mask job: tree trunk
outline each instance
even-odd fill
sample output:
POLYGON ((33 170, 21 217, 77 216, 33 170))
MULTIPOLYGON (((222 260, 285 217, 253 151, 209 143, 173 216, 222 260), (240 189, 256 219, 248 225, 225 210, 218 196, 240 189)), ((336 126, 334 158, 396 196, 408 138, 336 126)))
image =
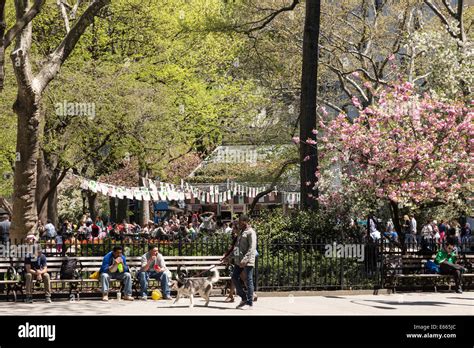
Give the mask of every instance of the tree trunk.
POLYGON ((37 166, 37 187, 35 196, 38 215, 38 219, 45 223, 48 216, 48 207, 44 203, 41 207, 41 200, 47 192, 50 186, 51 177, 51 173, 47 167, 45 162, 44 155, 40 152, 38 159, 37 166))
POLYGON ((109 203, 110 217, 110 221, 115 223, 118 221, 117 218, 117 211, 116 198, 114 197, 109 197, 109 203))
POLYGON ((4 83, 4 71, 5 73, 4 67, 5 63, 4 59, 5 55, 5 51, 4 38, 6 26, 5 17, 5 8, 6 0, 0 0, 0 92, 2 92, 4 83))
POLYGON ((13 212, 11 234, 11 238, 20 240, 26 236, 28 232, 33 231, 37 221, 36 195, 37 177, 37 162, 39 147, 39 127, 41 118, 40 107, 40 98, 20 85, 19 87, 17 99, 14 106, 18 121, 17 142, 16 150, 17 154, 14 177, 13 212))
MULTIPOLYGON (((16 37, 15 49, 11 52, 11 57, 18 87, 17 99, 14 105, 14 111, 17 115, 18 120, 17 127, 17 143, 16 147, 17 157, 14 178, 13 215, 10 235, 12 239, 23 239, 28 233, 33 230, 37 222, 36 191, 37 179, 37 163, 39 146, 41 115, 40 111, 41 97, 45 89, 58 73, 61 66, 71 53, 82 35, 87 28, 94 20, 97 13, 105 6, 109 4, 111 0, 96 0, 91 3, 76 22, 74 26, 50 55, 36 76, 33 76, 30 60, 30 52, 32 40, 32 25, 30 21, 24 26, 16 37)), ((14 1, 17 23, 24 21, 24 17, 30 6, 30 1, 26 0, 14 1)), ((39 8, 43 2, 39 2, 34 5, 39 8)))
POLYGON ((304 28, 303 49, 303 59, 301 89, 300 118, 300 140, 306 143, 300 143, 300 161, 301 161, 300 174, 301 208, 305 210, 316 210, 318 206, 318 190, 315 184, 317 180, 316 176, 316 172, 318 168, 318 157, 317 146, 306 144, 307 139, 317 140, 317 137, 312 132, 316 127, 317 74, 318 60, 318 44, 320 24, 320 0, 306 1, 306 11, 304 28))
MULTIPOLYGON (((17 134, 16 157, 14 176, 13 212, 10 236, 12 240, 22 240, 29 232, 34 230, 38 218, 36 204, 37 162, 39 150, 39 141, 41 118, 42 114, 40 110, 41 100, 41 93, 34 87, 32 71, 29 56, 32 37, 32 26, 30 22, 16 38, 15 49, 10 53, 17 83, 17 98, 12 108, 17 116, 17 134)), ((27 9, 28 1, 15 1, 16 19, 21 20, 27 9)))
POLYGON ((405 250, 405 234, 403 230, 402 229, 400 222, 400 211, 397 203, 392 201, 390 201, 390 205, 393 223, 394 223, 394 227, 399 236, 399 243, 404 253, 405 250))
POLYGON ((57 226, 59 222, 58 215, 58 208, 57 183, 59 179, 59 171, 55 170, 52 174, 50 182, 49 189, 50 190, 48 199, 47 204, 47 216, 49 220, 51 220, 54 225, 57 226))
MULTIPOLYGON (((148 221, 150 218, 150 216, 149 201, 147 201, 143 200, 139 202, 139 217, 137 222, 140 226, 144 226, 148 221)), ((145 166, 143 164, 139 170, 139 186, 142 187, 148 186, 146 184, 146 178, 148 178, 148 172, 145 166)))
POLYGON ((98 197, 97 193, 94 193, 90 191, 87 191, 88 205, 89 213, 92 220, 95 221, 95 220, 99 213, 98 210, 98 197))
POLYGON ((128 221, 128 203, 129 203, 127 198, 123 198, 125 199, 119 199, 118 203, 117 212, 117 222, 120 223, 124 220, 128 221))

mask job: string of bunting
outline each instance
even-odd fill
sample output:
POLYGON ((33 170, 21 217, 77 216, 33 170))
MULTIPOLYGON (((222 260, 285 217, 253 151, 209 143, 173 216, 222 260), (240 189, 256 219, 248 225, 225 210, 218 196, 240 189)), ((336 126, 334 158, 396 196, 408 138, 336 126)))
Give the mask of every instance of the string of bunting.
MULTIPOLYGON (((172 201, 170 200, 183 201, 195 198, 201 202, 210 203, 222 203, 231 200, 234 196, 254 198, 261 192, 265 190, 265 187, 253 187, 237 183, 229 180, 224 191, 220 191, 219 185, 209 185, 209 191, 201 189, 182 180, 180 185, 157 181, 145 178, 141 178, 143 186, 137 187, 129 187, 113 185, 89 179, 72 174, 72 175, 80 180, 80 188, 111 197, 116 197, 120 199, 126 198, 131 199, 149 201, 172 201)), ((283 193, 284 201, 287 204, 298 204, 300 201, 300 193, 296 192, 287 192, 279 191, 283 193)), ((274 194, 278 193, 275 187, 274 194)))

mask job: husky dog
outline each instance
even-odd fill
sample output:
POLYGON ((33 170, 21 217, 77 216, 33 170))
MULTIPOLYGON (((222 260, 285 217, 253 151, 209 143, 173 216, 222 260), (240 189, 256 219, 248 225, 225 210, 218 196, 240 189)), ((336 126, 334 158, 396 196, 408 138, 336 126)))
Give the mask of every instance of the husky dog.
MULTIPOLYGON (((219 279, 219 271, 215 267, 212 275, 206 278, 188 279, 185 278, 184 274, 180 272, 180 268, 178 268, 177 273, 177 280, 173 281, 172 290, 177 290, 177 295, 173 305, 177 303, 180 298, 184 296, 189 296, 190 300, 190 308, 193 308, 194 304, 194 295, 198 293, 206 300, 205 306, 208 306, 210 299, 210 294, 212 290, 213 286, 219 279)), ((187 272, 184 273, 187 275, 187 272)))

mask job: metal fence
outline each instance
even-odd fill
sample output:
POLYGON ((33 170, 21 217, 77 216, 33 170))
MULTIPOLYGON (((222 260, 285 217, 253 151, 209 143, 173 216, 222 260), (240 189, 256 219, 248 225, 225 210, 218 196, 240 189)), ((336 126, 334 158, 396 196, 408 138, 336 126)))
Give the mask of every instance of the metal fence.
MULTIPOLYGON (((255 286, 260 291, 316 290, 331 289, 371 289, 383 287, 384 279, 384 268, 388 257, 399 257, 403 254, 417 254, 434 255, 443 245, 434 241, 427 241, 402 245, 381 239, 378 243, 348 244, 341 242, 319 240, 314 243, 286 243, 259 239, 257 247, 258 254, 255 270, 255 286)), ((65 240, 60 248, 53 240, 44 240, 40 242, 44 253, 48 256, 103 256, 117 245, 121 245, 126 256, 139 256, 147 252, 149 244, 157 245, 164 256, 191 256, 223 255, 230 247, 232 243, 230 236, 226 235, 218 235, 199 239, 193 241, 181 239, 172 241, 152 240, 137 240, 117 241, 109 239, 94 241, 65 240)), ((459 254, 474 252, 474 243, 469 242, 458 244, 458 250, 459 254)))

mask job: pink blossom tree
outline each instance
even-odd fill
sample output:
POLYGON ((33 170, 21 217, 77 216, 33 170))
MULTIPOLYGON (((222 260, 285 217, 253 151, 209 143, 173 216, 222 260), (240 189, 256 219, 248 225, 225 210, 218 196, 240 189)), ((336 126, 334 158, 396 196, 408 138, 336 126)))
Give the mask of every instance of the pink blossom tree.
MULTIPOLYGON (((456 102, 442 102, 427 94, 418 96, 410 82, 380 92, 374 105, 363 109, 356 98, 352 102, 360 111, 360 116, 351 122, 344 113, 327 123, 320 122, 322 135, 320 139, 320 160, 324 163, 336 163, 340 170, 340 177, 344 194, 372 197, 389 203, 396 229, 400 232, 399 209, 409 207, 413 209, 436 205, 456 203, 472 196, 474 164, 473 150, 474 146, 473 101, 468 105, 456 102)), ((321 198, 324 202, 333 193, 322 188, 321 198)))

